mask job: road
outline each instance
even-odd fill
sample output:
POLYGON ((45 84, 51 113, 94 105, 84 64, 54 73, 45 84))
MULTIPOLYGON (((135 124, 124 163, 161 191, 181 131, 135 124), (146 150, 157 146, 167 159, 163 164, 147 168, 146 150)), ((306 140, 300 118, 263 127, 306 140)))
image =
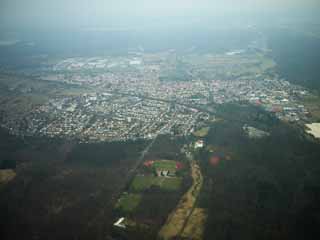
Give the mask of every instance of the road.
POLYGON ((166 222, 161 229, 159 233, 159 239, 168 240, 175 239, 179 239, 184 230, 187 225, 190 218, 195 208, 202 185, 203 179, 200 168, 195 160, 190 160, 191 170, 191 175, 193 179, 192 185, 189 189, 181 198, 177 206, 174 210, 169 216, 166 222))

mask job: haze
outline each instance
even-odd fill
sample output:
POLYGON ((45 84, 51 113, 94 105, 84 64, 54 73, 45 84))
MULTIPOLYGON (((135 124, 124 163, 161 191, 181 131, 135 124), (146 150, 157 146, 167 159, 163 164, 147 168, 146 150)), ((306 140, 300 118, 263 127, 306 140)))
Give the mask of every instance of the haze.
POLYGON ((58 0, 54 1, 46 0, 32 0, 28 1, 16 0, 2 0, 0 4, 0 27, 8 30, 21 29, 64 28, 101 27, 112 27, 117 26, 134 27, 138 24, 155 21, 164 25, 172 24, 173 20, 182 17, 182 22, 188 22, 195 19, 210 19, 223 16, 225 20, 235 20, 239 17, 260 16, 270 17, 287 15, 310 16, 319 5, 319 2, 315 0, 283 0, 279 1, 273 0, 247 0, 241 1, 229 0, 225 1, 211 0, 164 0, 160 1, 150 0, 90 0, 58 0))

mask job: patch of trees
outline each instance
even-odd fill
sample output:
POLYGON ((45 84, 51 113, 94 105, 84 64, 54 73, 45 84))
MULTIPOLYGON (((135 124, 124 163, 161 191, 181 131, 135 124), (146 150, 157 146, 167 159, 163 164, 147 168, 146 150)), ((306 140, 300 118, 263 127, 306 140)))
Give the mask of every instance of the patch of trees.
POLYGON ((119 193, 126 182, 127 177, 141 152, 146 146, 145 142, 86 144, 71 144, 60 139, 34 138, 25 138, 23 144, 13 142, 11 147, 5 148, 10 141, 0 140, 1 151, 7 149, 8 157, 12 156, 19 162, 22 157, 26 164, 18 168, 16 179, 0 189, 0 209, 1 215, 5 220, 0 225, 0 231, 1 239, 29 239, 33 238, 46 239, 105 239, 109 235, 114 218, 113 207, 119 193))
MULTIPOLYGON (((210 155, 206 150, 201 153, 201 165, 205 177, 213 182, 211 188, 207 189, 204 202, 208 202, 209 208, 209 216, 206 228, 205 239, 301 239, 319 235, 320 223, 320 208, 317 207, 320 200, 320 152, 319 143, 307 140, 300 131, 284 123, 280 123, 268 125, 269 120, 263 123, 268 126, 271 136, 255 140, 245 137, 241 129, 243 124, 232 121, 225 121, 221 123, 217 123, 212 127, 207 139, 207 143, 229 149, 234 153, 231 160, 220 161, 219 166, 210 166, 208 159, 210 155)), ((243 114, 237 115, 247 117, 249 113, 242 108, 243 114)))
POLYGON ((154 144, 153 144, 145 158, 148 159, 158 159, 179 160, 184 160, 185 158, 185 154, 182 154, 180 150, 181 150, 182 145, 184 144, 184 140, 181 138, 175 138, 171 136, 167 135, 160 135, 156 140, 154 144))
POLYGON ((161 188, 156 186, 153 186, 145 192, 142 197, 141 201, 134 215, 135 218, 142 221, 142 222, 146 222, 150 221, 151 225, 157 225, 159 228, 163 224, 166 219, 168 215, 176 206, 180 198, 181 194, 180 192, 164 192, 161 188))
POLYGON ((69 155, 67 161, 70 163, 80 164, 92 166, 106 166, 111 165, 118 164, 122 161, 129 159, 137 159, 139 155, 143 150, 145 145, 141 140, 136 142, 123 142, 101 143, 92 143, 88 144, 82 143, 77 145, 69 155))
POLYGON ((272 54, 278 65, 278 71, 282 77, 293 83, 307 87, 314 90, 320 91, 319 70, 319 62, 320 52, 317 50, 320 48, 320 44, 318 38, 302 33, 304 31, 309 31, 304 28, 301 32, 295 31, 291 31, 287 29, 283 30, 273 30, 268 33, 270 46, 272 50, 272 54))

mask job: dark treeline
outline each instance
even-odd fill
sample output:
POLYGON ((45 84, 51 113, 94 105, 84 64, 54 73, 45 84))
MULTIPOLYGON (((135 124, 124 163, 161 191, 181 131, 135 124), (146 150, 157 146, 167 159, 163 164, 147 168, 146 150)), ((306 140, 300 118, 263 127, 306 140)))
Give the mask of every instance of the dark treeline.
MULTIPOLYGON (((200 153, 202 159, 201 163, 204 174, 208 182, 211 178, 212 185, 209 194, 205 196, 205 205, 209 204, 209 216, 206 228, 205 239, 314 239, 312 237, 319 235, 320 219, 320 209, 319 205, 320 197, 320 149, 318 143, 304 136, 300 130, 284 123, 273 124, 268 120, 257 124, 269 126, 270 136, 260 139, 249 139, 242 130, 243 123, 239 121, 226 121, 215 124, 211 129, 207 139, 207 143, 224 150, 225 154, 230 154, 231 160, 223 160, 216 166, 211 166, 208 161, 211 154, 205 151, 200 153)), ((242 115, 254 119, 259 111, 253 108, 241 107, 242 115)), ((253 126, 255 121, 250 121, 253 126)), ((270 119, 268 117, 259 119, 270 119)))
POLYGON ((313 36, 307 34, 308 29, 303 29, 300 31, 296 31, 288 29, 277 30, 268 31, 269 43, 272 50, 272 55, 275 59, 278 65, 278 71, 282 77, 293 83, 301 85, 314 90, 320 91, 320 76, 319 69, 320 65, 319 61, 320 55, 320 44, 319 37, 313 36))
POLYGON ((14 180, 4 185, 0 185, 0 210, 1 216, 0 233, 1 239, 31 239, 35 238, 42 239, 104 239, 110 232, 114 217, 113 208, 121 189, 125 185, 129 170, 133 168, 138 156, 145 147, 143 142, 91 144, 81 144, 74 142, 60 139, 40 138, 18 138, 10 135, 5 131, 1 130, 0 141, 0 163, 3 168, 15 167, 17 175, 14 180))

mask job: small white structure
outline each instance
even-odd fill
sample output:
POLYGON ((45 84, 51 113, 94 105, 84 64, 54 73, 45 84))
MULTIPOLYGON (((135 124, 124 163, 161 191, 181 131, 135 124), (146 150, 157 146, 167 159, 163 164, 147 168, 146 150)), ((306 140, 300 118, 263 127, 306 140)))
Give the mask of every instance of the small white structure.
POLYGON ((157 176, 160 177, 168 177, 170 173, 168 170, 158 170, 157 172, 157 176))
POLYGON ((126 218, 122 217, 117 220, 119 221, 116 221, 113 225, 117 227, 125 229, 126 227, 124 223, 123 223, 125 219, 126 218))
POLYGON ((204 146, 204 141, 202 140, 197 140, 199 141, 195 142, 194 148, 196 149, 200 148, 203 148, 204 146))

